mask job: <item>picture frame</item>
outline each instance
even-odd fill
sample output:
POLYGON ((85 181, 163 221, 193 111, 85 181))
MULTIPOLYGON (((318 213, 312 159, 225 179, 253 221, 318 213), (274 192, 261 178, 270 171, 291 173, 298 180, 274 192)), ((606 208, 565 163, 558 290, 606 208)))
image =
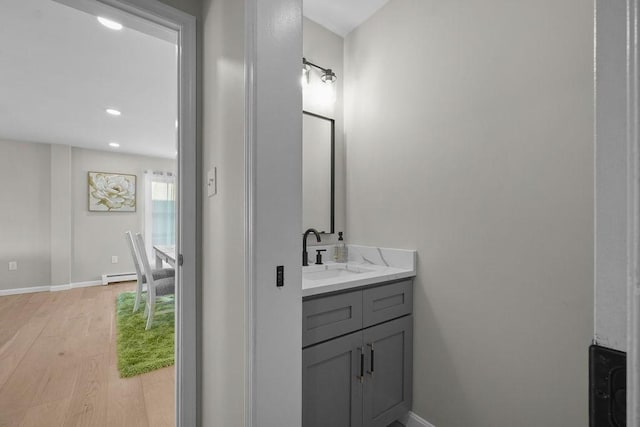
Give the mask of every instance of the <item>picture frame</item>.
POLYGON ((91 212, 136 212, 137 206, 137 176, 130 174, 89 171, 87 176, 88 192, 88 210, 91 212))

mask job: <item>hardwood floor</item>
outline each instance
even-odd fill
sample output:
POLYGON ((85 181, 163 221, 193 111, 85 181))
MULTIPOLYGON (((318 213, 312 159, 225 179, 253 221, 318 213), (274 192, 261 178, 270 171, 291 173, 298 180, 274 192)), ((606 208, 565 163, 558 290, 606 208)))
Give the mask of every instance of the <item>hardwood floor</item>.
POLYGON ((123 379, 118 374, 115 335, 115 298, 118 293, 133 290, 136 283, 126 283, 56 292, 48 292, 0 297, 0 426, 83 426, 174 426, 174 367, 168 367, 135 377, 123 379))

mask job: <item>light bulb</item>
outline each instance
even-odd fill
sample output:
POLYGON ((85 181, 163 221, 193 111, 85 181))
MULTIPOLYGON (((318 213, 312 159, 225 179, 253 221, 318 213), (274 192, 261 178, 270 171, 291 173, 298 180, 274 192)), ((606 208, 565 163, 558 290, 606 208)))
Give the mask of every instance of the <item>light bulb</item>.
POLYGON ((301 85, 304 87, 308 85, 309 83, 309 79, 310 67, 306 64, 304 64, 303 67, 301 79, 301 85))
POLYGON ((123 25, 115 21, 102 17, 97 17, 97 20, 104 26, 110 29, 115 30, 121 30, 123 27, 123 25))

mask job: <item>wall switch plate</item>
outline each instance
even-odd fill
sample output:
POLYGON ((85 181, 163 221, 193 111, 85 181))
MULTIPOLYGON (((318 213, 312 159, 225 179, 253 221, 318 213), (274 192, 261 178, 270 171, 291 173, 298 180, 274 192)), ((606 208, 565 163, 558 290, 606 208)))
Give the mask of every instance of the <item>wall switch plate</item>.
POLYGON ((207 176, 207 191, 208 197, 211 197, 217 194, 217 167, 214 167, 208 171, 207 176))
POLYGON ((118 262, 118 256, 112 256, 111 259, 111 263, 113 264, 117 264, 118 262))
POLYGON ((9 267, 9 271, 16 271, 18 269, 17 262, 18 261, 10 261, 9 264, 8 269, 9 267))

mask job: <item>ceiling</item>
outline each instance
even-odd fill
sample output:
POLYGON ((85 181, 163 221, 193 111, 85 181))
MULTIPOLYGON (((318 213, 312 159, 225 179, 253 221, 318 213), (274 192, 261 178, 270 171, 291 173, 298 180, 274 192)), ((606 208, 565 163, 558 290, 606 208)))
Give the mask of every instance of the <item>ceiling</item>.
POLYGON ((0 139, 60 144, 103 150, 110 150, 169 158, 176 158, 177 94, 177 47, 164 29, 150 29, 147 21, 134 30, 131 18, 122 20, 124 27, 121 31, 110 30, 98 22, 95 15, 49 0, 14 0, 0 2, 0 38, 5 41, 0 45, 0 139), (106 114, 105 108, 115 108, 123 113, 117 117, 106 114), (108 147, 109 142, 117 142, 121 146, 116 149, 108 147))
POLYGON ((320 24, 326 28, 344 37, 374 14, 378 10, 388 2, 388 0, 303 0, 303 14, 308 18, 320 24))

